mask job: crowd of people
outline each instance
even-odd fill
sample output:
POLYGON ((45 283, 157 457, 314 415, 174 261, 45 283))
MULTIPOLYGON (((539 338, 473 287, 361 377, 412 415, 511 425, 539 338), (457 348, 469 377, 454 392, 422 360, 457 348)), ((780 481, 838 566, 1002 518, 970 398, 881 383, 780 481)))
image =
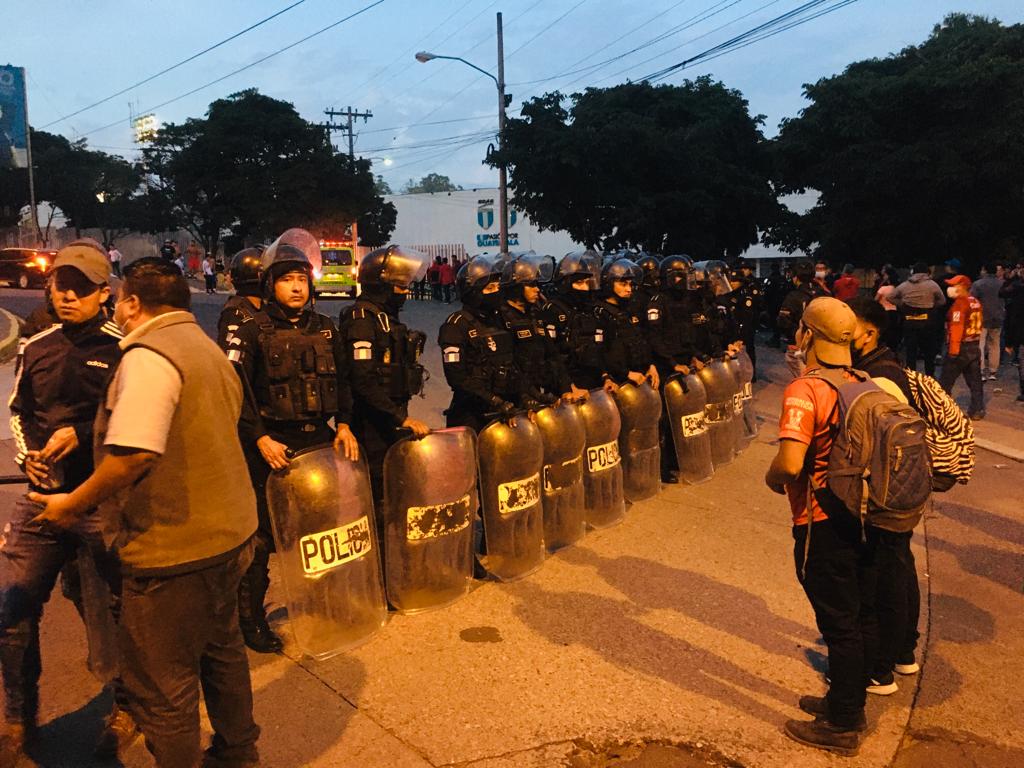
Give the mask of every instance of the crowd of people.
MULTIPOLYGON (((265 615, 270 556, 277 548, 266 495, 268 480, 307 448, 329 445, 351 462, 365 458, 374 503, 383 504, 385 456, 400 439, 430 435, 430 425, 409 416, 409 400, 423 390, 426 335, 403 324, 400 311, 418 284, 453 285, 461 305, 438 329, 437 340, 451 397, 445 425, 482 432, 488 424, 633 386, 665 391, 673 382, 745 351, 756 362, 755 331, 777 288, 759 283, 746 263, 696 262, 682 255, 570 253, 558 260, 537 254, 472 257, 447 284, 452 266, 395 245, 369 252, 357 265, 361 294, 334 320, 318 312, 310 298, 320 244, 309 232, 291 229, 266 248, 243 249, 229 263, 234 292, 221 313, 215 345, 194 322, 184 271, 169 258, 144 258, 129 264, 113 297, 108 251, 92 241, 76 242, 57 253, 48 293, 58 322, 28 339, 21 350, 11 411, 19 457, 32 491, 14 515, 0 564, 0 660, 7 694, 8 745, 18 751, 33 739, 38 708, 39 618, 57 576, 76 556, 93 558, 107 581, 118 636, 106 638, 121 660, 111 685, 116 704, 103 729, 99 751, 112 755, 141 732, 160 766, 244 766, 258 763, 246 647, 261 653, 278 652, 284 645, 265 615), (200 756, 198 708, 201 687, 214 730, 213 744, 200 756), (73 393, 59 384, 80 371, 89 374, 73 393)), ((914 673, 918 595, 909 543, 919 507, 896 521, 862 516, 859 528, 817 499, 827 481, 836 407, 851 367, 867 371, 896 402, 921 407, 914 379, 885 343, 893 310, 874 298, 863 299, 852 268, 832 282, 825 265, 799 264, 775 316, 775 328, 788 342, 797 378, 785 393, 779 453, 765 481, 791 499, 798 573, 829 649, 831 683, 828 696, 800 704, 818 720, 787 723, 787 734, 813 746, 854 754, 862 737, 864 694, 895 691, 894 673, 914 673)), ((984 322, 963 276, 951 278, 948 366, 959 371, 984 322)), ((925 295, 937 306, 943 294, 913 278, 883 293, 899 313, 914 315, 925 295)), ((661 482, 680 483, 679 432, 661 410, 661 482)), ((715 402, 699 421, 727 418, 715 402)))

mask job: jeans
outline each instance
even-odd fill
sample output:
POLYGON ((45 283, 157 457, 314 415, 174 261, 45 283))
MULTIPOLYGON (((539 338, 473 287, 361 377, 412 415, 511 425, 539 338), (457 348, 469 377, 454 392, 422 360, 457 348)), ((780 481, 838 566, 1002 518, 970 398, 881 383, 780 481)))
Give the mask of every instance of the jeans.
POLYGON ((194 768, 200 761, 199 691, 201 686, 214 734, 212 752, 223 761, 255 761, 258 757, 256 745, 260 730, 253 720, 253 702, 248 661, 238 623, 237 588, 252 558, 253 546, 250 541, 227 561, 192 572, 170 576, 124 576, 120 634, 124 683, 134 717, 145 737, 147 745, 160 768, 194 768))
MULTIPOLYGON (((906 647, 910 630, 909 593, 911 579, 916 585, 916 574, 910 550, 911 532, 896 533, 868 525, 867 533, 867 545, 874 567, 867 569, 865 588, 873 591, 875 612, 877 617, 877 649, 872 663, 868 670, 872 678, 879 680, 892 673, 895 664, 906 656, 906 647)), ((910 649, 911 656, 916 642, 916 636, 910 649)), ((913 622, 916 635, 916 615, 913 622)))
MULTIPOLYGON (((43 509, 38 504, 18 499, 0 554, 0 660, 6 696, 5 717, 8 723, 34 723, 38 712, 38 685, 41 674, 41 661, 39 643, 39 621, 62 567, 75 558, 80 546, 84 546, 91 554, 112 595, 116 596, 120 590, 117 558, 104 546, 101 522, 96 514, 87 515, 72 530, 64 531, 30 522, 43 509)), ((111 604, 110 609, 116 611, 116 604, 111 604)))
POLYGON ((982 371, 996 374, 999 368, 1001 355, 1001 327, 996 327, 992 328, 988 327, 983 327, 981 331, 980 346, 982 357, 981 363, 982 371))
POLYGON ((962 373, 971 395, 969 414, 974 415, 985 411, 982 377, 981 372, 981 354, 978 342, 968 342, 962 344, 958 355, 952 356, 947 353, 943 361, 941 374, 939 380, 942 386, 950 395, 957 380, 962 373))
POLYGON ((810 546, 807 559, 806 574, 802 574, 808 525, 793 527, 795 564, 798 577, 815 613, 816 623, 828 648, 830 687, 827 696, 831 722, 840 727, 854 725, 863 713, 866 698, 867 664, 875 655, 873 644, 878 636, 873 594, 866 587, 874 582, 873 566, 866 549, 860 545, 859 525, 852 523, 848 525, 830 519, 813 523, 810 527, 810 546))

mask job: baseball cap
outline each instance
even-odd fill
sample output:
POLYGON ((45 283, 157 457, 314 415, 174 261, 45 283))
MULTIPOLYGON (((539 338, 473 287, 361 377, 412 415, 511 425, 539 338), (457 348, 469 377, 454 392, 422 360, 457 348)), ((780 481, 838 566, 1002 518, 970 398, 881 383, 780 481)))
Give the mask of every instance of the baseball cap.
POLYGON ((973 284, 970 278, 965 275, 957 275, 944 281, 948 286, 955 286, 962 285, 968 288, 973 284))
POLYGON ((53 269, 65 266, 74 267, 87 277, 92 283, 100 285, 108 282, 111 274, 110 262, 105 252, 98 242, 89 238, 84 238, 73 242, 58 251, 53 264, 53 269))
POLYGON ((856 327, 856 317, 853 311, 846 303, 831 297, 819 297, 807 304, 801 317, 801 323, 812 331, 812 342, 815 355, 818 361, 835 366, 848 366, 852 365, 850 347, 856 327))

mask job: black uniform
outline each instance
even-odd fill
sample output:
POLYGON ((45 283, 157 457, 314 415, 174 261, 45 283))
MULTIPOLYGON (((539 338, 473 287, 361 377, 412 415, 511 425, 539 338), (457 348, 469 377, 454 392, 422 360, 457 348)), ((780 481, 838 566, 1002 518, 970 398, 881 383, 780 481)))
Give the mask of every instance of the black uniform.
POLYGON ((524 312, 506 302, 499 311, 504 327, 512 337, 515 366, 522 376, 522 391, 523 405, 528 406, 555 399, 570 390, 570 380, 562 358, 558 353, 553 340, 548 335, 543 322, 534 305, 526 304, 524 312))
POLYGON ((619 385, 626 383, 630 371, 646 374, 652 362, 652 355, 649 347, 640 309, 635 302, 614 303, 605 297, 596 302, 595 316, 604 338, 601 347, 603 365, 602 376, 606 376, 619 385))
POLYGON ((228 298, 224 304, 218 320, 217 342, 224 350, 228 349, 229 334, 233 334, 241 325, 253 320, 258 310, 246 296, 235 295, 228 298))
POLYGON ((739 288, 721 297, 722 303, 725 307, 731 322, 731 338, 742 340, 750 358, 756 369, 756 332, 758 325, 763 297, 761 289, 754 280, 747 280, 739 288))
MULTIPOLYGON (((56 465, 52 486, 44 489, 30 483, 30 489, 41 493, 70 492, 93 473, 93 421, 111 377, 121 357, 119 328, 102 313, 82 325, 56 324, 24 341, 18 355, 14 389, 10 402, 11 426, 20 465, 30 450, 41 450, 55 431, 63 427, 74 427, 79 446, 56 465)), ((104 544, 102 522, 96 512, 83 517, 70 532, 31 523, 41 508, 25 499, 17 499, 0 553, 0 657, 6 694, 5 716, 9 724, 35 723, 38 706, 38 685, 41 669, 39 650, 39 620, 61 568, 74 559, 82 544, 90 550, 98 568, 115 594, 119 591, 117 562, 104 544)))
POLYGON ((364 296, 342 312, 339 321, 339 329, 349 368, 354 409, 351 427, 366 453, 375 498, 379 503, 383 498, 383 464, 387 449, 401 437, 399 429, 408 416, 408 404, 412 396, 421 394, 424 382, 424 372, 419 360, 427 337, 422 332, 411 330, 398 320, 398 312, 364 296))
POLYGON ((453 392, 451 404, 445 412, 448 427, 467 426, 479 431, 495 416, 519 402, 522 397, 521 376, 515 367, 512 335, 490 314, 466 307, 448 317, 439 330, 438 343, 441 349, 445 377, 453 392))
POLYGON ((679 365, 690 366, 692 359, 700 356, 695 343, 695 337, 687 293, 676 291, 665 291, 654 296, 647 309, 646 322, 651 353, 654 363, 658 369, 661 380, 665 382, 675 371, 675 366, 679 365))
POLYGON ((582 389, 594 389, 602 386, 602 357, 601 346, 604 340, 603 332, 594 313, 594 304, 590 292, 570 289, 559 293, 545 302, 539 313, 549 337, 554 340, 556 349, 566 362, 569 377, 572 383, 582 389))
POLYGON ((804 309, 809 302, 816 298, 828 295, 824 288, 816 281, 810 280, 799 285, 787 294, 778 313, 777 322, 782 337, 791 345, 794 341, 795 333, 804 309))

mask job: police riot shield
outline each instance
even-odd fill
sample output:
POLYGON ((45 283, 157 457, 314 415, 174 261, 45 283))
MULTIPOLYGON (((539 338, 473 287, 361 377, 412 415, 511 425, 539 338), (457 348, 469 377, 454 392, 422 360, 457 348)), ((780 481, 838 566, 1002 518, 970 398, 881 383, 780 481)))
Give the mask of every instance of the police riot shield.
POLYGON ((754 407, 752 383, 754 376, 754 365, 745 348, 738 353, 738 360, 740 368, 741 395, 743 402, 743 428, 745 440, 748 445, 756 437, 759 428, 754 407))
POLYGON ((544 453, 544 461, 541 478, 544 522, 544 536, 547 549, 551 552, 579 541, 586 532, 586 517, 583 478, 583 453, 586 441, 586 434, 581 414, 575 406, 566 402, 540 409, 536 414, 535 422, 541 434, 544 453))
POLYGON ((707 395, 703 384, 697 375, 692 374, 682 377, 673 377, 665 384, 664 391, 665 408, 679 468, 680 479, 692 485, 707 481, 712 477, 714 470, 710 437, 706 416, 707 395))
POLYGON ((618 440, 621 429, 621 422, 619 412, 612 397, 602 389, 596 389, 591 391, 588 399, 579 407, 586 431, 586 444, 583 460, 585 499, 588 525, 594 528, 605 528, 620 522, 625 515, 625 501, 623 489, 623 470, 620 458, 618 440))
POLYGON ((392 445, 384 460, 384 567, 387 593, 391 605, 400 612, 411 614, 449 605, 467 593, 472 583, 474 524, 478 509, 476 447, 476 436, 471 429, 462 427, 434 431, 422 439, 406 438, 392 445))
POLYGON ((698 373, 707 395, 707 403, 705 410, 710 437, 713 464, 716 469, 731 462, 734 458, 736 441, 734 430, 734 396, 737 390, 735 379, 723 361, 717 358, 703 367, 698 373))
POLYGON ((267 501, 286 595, 290 625, 301 652, 316 659, 326 659, 365 640, 384 624, 387 617, 372 496, 365 459, 352 463, 329 445, 298 452, 285 470, 271 473, 266 486, 267 501))
POLYGON ((624 498, 632 503, 655 496, 660 489, 661 473, 661 451, 659 441, 659 422, 661 414, 661 397, 647 382, 639 386, 629 383, 622 386, 614 393, 614 399, 620 414, 621 426, 618 442, 623 472, 624 498))
POLYGON ((508 422, 494 421, 479 433, 478 443, 485 551, 481 564, 490 574, 503 581, 515 580, 531 573, 543 563, 545 553, 541 479, 544 457, 541 433, 532 421, 523 415, 508 422))
POLYGON ((724 360, 727 369, 732 377, 735 387, 735 391, 733 395, 733 413, 732 432, 734 440, 734 451, 738 455, 749 443, 745 436, 745 431, 743 411, 741 368, 737 359, 730 356, 724 360))

